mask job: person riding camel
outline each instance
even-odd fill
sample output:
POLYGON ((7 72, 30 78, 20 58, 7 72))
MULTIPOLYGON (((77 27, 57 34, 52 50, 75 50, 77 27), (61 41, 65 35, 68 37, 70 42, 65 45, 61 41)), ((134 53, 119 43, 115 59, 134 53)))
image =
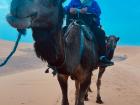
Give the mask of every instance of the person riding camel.
POLYGON ((106 55, 106 36, 104 30, 101 28, 100 21, 101 10, 98 4, 95 0, 71 0, 68 5, 64 6, 64 10, 66 14, 66 25, 69 25, 71 21, 71 19, 80 19, 88 26, 95 36, 95 38, 96 38, 99 49, 98 54, 99 52, 99 64, 104 65, 110 66, 114 64, 112 61, 110 61, 106 55))

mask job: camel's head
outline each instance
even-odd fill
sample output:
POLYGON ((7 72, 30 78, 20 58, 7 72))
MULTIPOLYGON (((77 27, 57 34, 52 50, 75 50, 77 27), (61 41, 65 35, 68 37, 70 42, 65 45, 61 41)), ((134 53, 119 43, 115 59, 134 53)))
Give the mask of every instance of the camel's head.
POLYGON ((10 9, 10 13, 7 17, 7 19, 10 24, 11 25, 16 28, 21 29, 32 27, 54 27, 58 24, 60 17, 61 14, 58 14, 63 12, 59 10, 62 9, 62 2, 65 0, 12 0, 10 9))
POLYGON ((114 54, 115 49, 117 45, 117 41, 118 42, 120 38, 115 36, 116 35, 112 35, 108 37, 106 37, 106 53, 109 59, 112 59, 114 54))

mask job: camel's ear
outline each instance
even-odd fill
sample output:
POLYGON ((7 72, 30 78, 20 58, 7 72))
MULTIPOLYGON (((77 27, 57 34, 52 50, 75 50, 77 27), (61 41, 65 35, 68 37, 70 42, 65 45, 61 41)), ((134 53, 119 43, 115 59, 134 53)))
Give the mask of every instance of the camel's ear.
POLYGON ((117 36, 116 41, 119 41, 120 38, 118 37, 117 36))

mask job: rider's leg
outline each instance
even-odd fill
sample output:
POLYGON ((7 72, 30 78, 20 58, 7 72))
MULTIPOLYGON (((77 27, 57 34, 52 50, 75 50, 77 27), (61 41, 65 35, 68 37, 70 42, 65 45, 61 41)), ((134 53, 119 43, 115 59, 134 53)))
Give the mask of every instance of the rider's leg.
POLYGON ((94 34, 96 38, 98 44, 99 50, 99 54, 100 56, 104 56, 106 52, 106 48, 105 37, 105 32, 97 27, 98 28, 94 29, 94 34))
POLYGON ((106 55, 106 43, 105 42, 106 38, 104 30, 103 30, 96 25, 98 24, 94 21, 93 17, 94 19, 94 17, 90 15, 90 16, 83 14, 85 15, 81 15, 80 19, 84 21, 86 25, 90 27, 91 30, 94 34, 96 38, 99 48, 99 57, 100 55, 99 60, 101 64, 101 65, 105 66, 104 65, 108 66, 113 65, 113 64, 114 63, 109 60, 108 59, 106 55))
POLYGON ((106 35, 103 29, 99 28, 97 24, 94 20, 93 18, 95 17, 91 17, 87 16, 87 18, 84 18, 88 26, 89 26, 91 30, 94 34, 96 38, 98 46, 99 50, 98 48, 99 58, 99 63, 104 66, 104 65, 109 66, 113 65, 114 63, 109 60, 106 55, 106 44, 105 39, 106 41, 106 35))
POLYGON ((106 42, 105 44, 106 37, 105 33, 103 29, 96 27, 98 28, 94 29, 94 33, 97 40, 97 41, 99 48, 99 56, 100 56, 99 60, 101 64, 109 66, 113 65, 114 63, 109 60, 106 55, 106 42))

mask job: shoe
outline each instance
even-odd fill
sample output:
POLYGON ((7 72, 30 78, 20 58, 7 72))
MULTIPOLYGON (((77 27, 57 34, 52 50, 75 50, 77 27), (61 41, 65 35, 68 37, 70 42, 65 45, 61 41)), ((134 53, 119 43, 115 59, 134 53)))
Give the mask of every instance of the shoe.
POLYGON ((101 56, 99 60, 99 65, 102 66, 110 66, 114 65, 114 62, 110 61, 106 56, 101 56))

